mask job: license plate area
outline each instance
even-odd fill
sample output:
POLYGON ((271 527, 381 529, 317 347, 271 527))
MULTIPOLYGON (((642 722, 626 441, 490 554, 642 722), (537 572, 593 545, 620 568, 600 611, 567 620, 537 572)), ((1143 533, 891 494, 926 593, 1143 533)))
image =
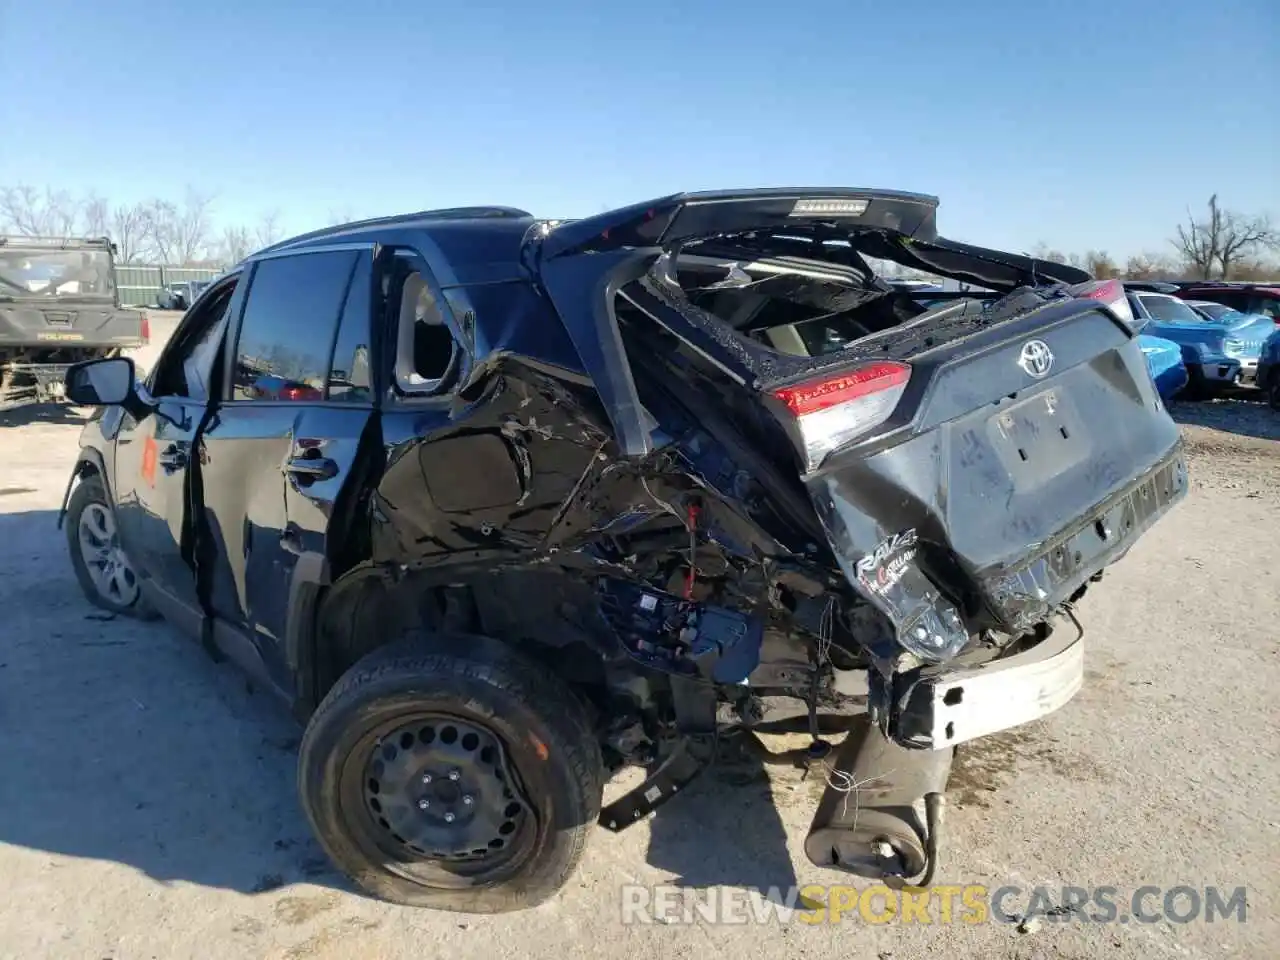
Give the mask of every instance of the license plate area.
POLYGON ((1089 440, 1077 411, 1069 396, 1054 387, 1012 405, 993 415, 987 422, 988 438, 1017 489, 1025 489, 1038 486, 1085 458, 1090 450, 1089 440))

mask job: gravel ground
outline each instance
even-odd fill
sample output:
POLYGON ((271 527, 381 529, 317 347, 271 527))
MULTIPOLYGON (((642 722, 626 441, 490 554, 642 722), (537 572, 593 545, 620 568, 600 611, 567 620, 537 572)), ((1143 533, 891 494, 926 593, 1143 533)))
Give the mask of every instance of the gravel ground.
MULTIPOLYGON (((105 619, 79 596, 55 521, 80 422, 65 410, 29 410, 0 417, 0 743, 0 958, 157 958, 681 957, 717 953, 786 958, 829 956, 901 960, 928 956, 1125 958, 1275 956, 1280 858, 1280 727, 1273 701, 1280 682, 1276 627, 1280 612, 1280 417, 1256 403, 1235 400, 1177 407, 1192 450, 1193 494, 1135 547, 1080 606, 1090 647, 1087 687, 1060 713, 964 750, 954 773, 941 882, 1021 887, 1005 908, 1025 910, 1031 888, 1116 886, 1121 904, 1140 885, 1248 888, 1247 922, 1089 923, 1067 915, 1029 923, 937 923, 867 923, 854 912, 839 925, 622 924, 620 887, 673 882, 690 889, 841 883, 842 875, 810 866, 799 848, 819 791, 790 766, 743 759, 718 767, 657 816, 616 837, 598 833, 578 875, 559 899, 521 915, 474 917, 399 908, 365 899, 331 871, 309 834, 294 795, 294 766, 299 730, 276 705, 163 625, 105 619)), ((172 318, 152 314, 159 340, 172 318)))

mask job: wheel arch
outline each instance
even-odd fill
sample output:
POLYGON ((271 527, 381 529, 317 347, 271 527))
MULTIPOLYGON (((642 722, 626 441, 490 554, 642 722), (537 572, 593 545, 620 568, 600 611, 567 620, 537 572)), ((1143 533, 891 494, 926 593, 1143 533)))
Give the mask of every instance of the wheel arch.
POLYGON ((609 663, 629 660, 623 647, 599 616, 593 589, 564 571, 478 571, 469 576, 441 579, 439 574, 406 572, 396 567, 362 563, 330 583, 322 556, 300 557, 290 589, 287 655, 298 682, 297 715, 307 718, 345 671, 373 651, 392 644, 410 628, 423 626, 440 633, 481 635, 509 645, 547 665, 572 686, 581 689, 603 684, 609 663))
POLYGON ((62 528, 73 491, 78 482, 89 476, 96 476, 101 480, 109 503, 114 504, 114 498, 111 479, 106 468, 105 459, 102 453, 93 447, 81 447, 64 492, 57 520, 57 529, 62 528))

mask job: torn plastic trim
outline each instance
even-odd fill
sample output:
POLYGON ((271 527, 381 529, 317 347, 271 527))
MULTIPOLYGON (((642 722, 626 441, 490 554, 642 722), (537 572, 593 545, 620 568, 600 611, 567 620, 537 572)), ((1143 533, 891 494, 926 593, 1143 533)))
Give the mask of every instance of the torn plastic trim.
POLYGON ((589 257, 568 257, 542 262, 539 280, 550 297, 586 370, 592 377, 622 454, 629 457, 644 457, 653 450, 652 442, 614 310, 617 293, 625 285, 645 273, 654 255, 651 251, 620 250, 589 257))

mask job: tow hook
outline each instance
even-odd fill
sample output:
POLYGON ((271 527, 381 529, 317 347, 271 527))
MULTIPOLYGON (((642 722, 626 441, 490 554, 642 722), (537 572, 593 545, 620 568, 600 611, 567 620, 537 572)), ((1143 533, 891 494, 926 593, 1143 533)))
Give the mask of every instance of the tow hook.
POLYGON ((944 793, 955 749, 935 750, 907 749, 887 738, 875 724, 852 731, 827 772, 828 786, 819 804, 805 842, 805 853, 815 865, 842 870, 893 885, 928 886, 938 868, 945 809, 944 793))

